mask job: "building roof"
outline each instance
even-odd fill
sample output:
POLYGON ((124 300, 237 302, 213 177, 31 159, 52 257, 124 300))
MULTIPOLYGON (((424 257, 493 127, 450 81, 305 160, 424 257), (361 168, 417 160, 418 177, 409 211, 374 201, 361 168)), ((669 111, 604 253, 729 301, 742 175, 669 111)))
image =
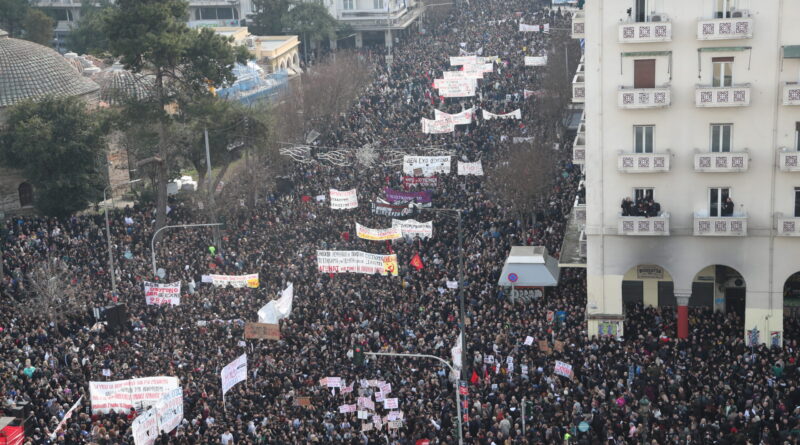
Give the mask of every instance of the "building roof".
POLYGON ((559 277, 559 268, 556 260, 549 256, 544 246, 513 246, 504 266, 498 284, 502 286, 528 287, 535 286, 557 286, 559 277))
POLYGON ((73 64, 52 49, 32 42, 8 37, 7 33, 0 31, 0 108, 11 106, 25 100, 42 98, 49 95, 61 97, 68 96, 81 96, 99 91, 99 86, 87 78, 78 73, 73 64))
POLYGON ((127 99, 132 99, 139 100, 147 98, 152 93, 154 86, 154 77, 141 74, 136 74, 124 69, 120 64, 115 64, 110 69, 102 71, 91 76, 91 79, 100 85, 100 100, 112 105, 120 104, 127 99))

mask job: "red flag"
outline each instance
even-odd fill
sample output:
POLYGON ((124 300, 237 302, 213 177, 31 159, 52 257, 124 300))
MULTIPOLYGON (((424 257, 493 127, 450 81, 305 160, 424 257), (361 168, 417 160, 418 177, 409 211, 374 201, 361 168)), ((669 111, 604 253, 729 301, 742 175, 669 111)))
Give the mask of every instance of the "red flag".
POLYGON ((312 200, 311 196, 305 195, 304 194, 301 198, 302 202, 308 202, 312 200))
POLYGON ((473 384, 477 384, 480 380, 479 376, 478 375, 474 369, 471 377, 469 381, 473 384))
POLYGON ((394 254, 394 252, 390 242, 387 239, 386 244, 387 248, 389 252, 389 254, 394 254))
POLYGON ((350 240, 350 235, 348 231, 344 231, 346 232, 342 232, 341 237, 343 240, 348 241, 350 240))
POLYGON ((410 262, 410 265, 414 267, 418 270, 420 270, 424 268, 424 266, 420 257, 418 253, 414 255, 414 256, 410 262))

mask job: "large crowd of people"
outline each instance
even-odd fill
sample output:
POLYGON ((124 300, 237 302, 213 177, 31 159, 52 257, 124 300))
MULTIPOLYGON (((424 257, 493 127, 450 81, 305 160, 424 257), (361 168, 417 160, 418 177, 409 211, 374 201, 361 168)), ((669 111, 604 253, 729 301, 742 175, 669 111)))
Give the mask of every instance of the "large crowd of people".
MULTIPOLYGON (((287 177, 291 190, 274 193, 254 208, 231 209, 218 247, 207 229, 166 231, 157 244, 158 264, 167 274, 160 279, 152 275, 149 245, 155 216, 153 207, 139 204, 110 214, 118 296, 111 293, 102 216, 88 215, 69 218, 17 217, 6 220, 3 244, 3 298, 0 302, 0 411, 9 413, 21 405, 30 443, 85 444, 132 444, 131 422, 140 412, 92 413, 88 382, 155 376, 178 376, 183 391, 184 419, 174 431, 157 437, 157 444, 422 444, 458 444, 454 383, 447 368, 427 359, 355 358, 354 350, 430 354, 449 360, 460 330, 457 291, 446 284, 457 279, 459 260, 457 222, 446 214, 418 210, 417 221, 434 220, 434 237, 381 243, 355 237, 354 224, 386 228, 392 219, 372 213, 369 205, 385 186, 402 189, 402 173, 398 167, 346 167, 316 163, 292 165, 287 177), (399 428, 362 428, 367 421, 337 409, 373 392, 359 382, 379 379, 390 384, 404 417, 399 428), (316 250, 351 250, 398 255, 398 276, 319 273, 316 250), (25 305, 31 295, 33 271, 44 263, 65 264, 63 294, 83 298, 85 310, 64 314, 25 305), (295 285, 292 315, 280 321, 281 340, 243 340, 243 324, 290 282, 295 285), (179 306, 145 306, 142 281, 183 282, 179 306), (221 396, 220 370, 243 352, 248 356, 248 379, 221 396), (90 308, 125 303, 129 318, 119 329, 97 325, 90 308), (201 279, 207 274, 259 274, 259 288, 214 287, 201 279), (329 188, 358 190, 359 208, 333 211, 328 202, 305 198, 326 195, 329 188), (351 394, 321 386, 320 380, 335 375, 356 388, 351 394), (59 432, 55 427, 81 395, 84 403, 59 432), (408 265, 418 254, 423 268, 408 265)), ((467 395, 462 398, 464 444, 625 443, 800 443, 797 343, 789 335, 781 348, 746 348, 736 316, 693 309, 689 341, 675 339, 676 323, 672 308, 628 308, 623 341, 585 333, 585 273, 580 269, 563 269, 559 285, 534 302, 513 301, 496 283, 511 245, 542 245, 558 257, 566 224, 582 179, 580 170, 569 162, 572 148, 564 142, 554 171, 555 183, 541 202, 533 225, 520 221, 510 202, 488 191, 483 176, 441 175, 433 194, 434 207, 463 209, 465 273, 464 279, 467 395), (573 365, 571 379, 555 373, 555 360, 573 365), (548 311, 559 313, 556 323, 548 322, 548 311)), ((459 160, 481 159, 488 169, 514 137, 564 141, 561 122, 539 118, 535 98, 526 99, 523 90, 539 90, 538 68, 524 67, 523 56, 551 51, 552 34, 519 32, 518 24, 550 24, 553 34, 569 27, 570 15, 544 9, 534 0, 469 1, 395 47, 391 73, 380 65, 372 84, 320 143, 325 146, 440 146, 452 149, 459 160), (480 97, 457 100, 439 98, 430 82, 448 68, 448 56, 479 49, 502 60, 480 83, 480 97), (453 113, 472 105, 497 114, 522 109, 522 120, 482 120, 451 135, 424 135, 419 130, 420 117, 433 118, 434 108, 453 113)), ((198 210, 190 200, 173 200, 168 217, 169 224, 195 223, 198 210)))

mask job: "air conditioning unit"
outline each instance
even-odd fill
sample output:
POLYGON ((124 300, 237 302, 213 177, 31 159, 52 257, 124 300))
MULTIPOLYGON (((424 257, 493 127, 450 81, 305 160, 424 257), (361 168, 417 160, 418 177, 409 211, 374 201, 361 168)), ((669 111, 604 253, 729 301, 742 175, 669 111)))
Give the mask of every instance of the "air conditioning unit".
POLYGON ((742 18, 746 16, 746 12, 741 10, 735 10, 731 12, 731 17, 734 18, 742 18))
POLYGON ((650 17, 650 21, 653 22, 662 22, 663 20, 662 16, 660 15, 653 15, 650 17))

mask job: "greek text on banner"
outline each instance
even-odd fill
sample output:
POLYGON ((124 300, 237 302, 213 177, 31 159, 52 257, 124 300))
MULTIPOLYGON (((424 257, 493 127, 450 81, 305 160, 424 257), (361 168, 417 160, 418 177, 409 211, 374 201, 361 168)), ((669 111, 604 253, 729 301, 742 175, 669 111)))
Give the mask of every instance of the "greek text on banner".
POLYGON ((382 241, 398 239, 402 236, 399 228, 394 227, 385 229, 373 229, 363 226, 356 222, 356 230, 358 238, 375 241, 382 241))
POLYGON ((180 292, 181 282, 179 281, 174 283, 166 284, 155 283, 144 281, 144 286, 146 302, 147 305, 162 305, 166 304, 175 305, 180 305, 180 292))
POLYGON ((318 271, 324 273, 361 273, 365 274, 398 275, 397 258, 396 254, 388 255, 374 254, 358 251, 330 251, 318 250, 317 255, 318 271))

